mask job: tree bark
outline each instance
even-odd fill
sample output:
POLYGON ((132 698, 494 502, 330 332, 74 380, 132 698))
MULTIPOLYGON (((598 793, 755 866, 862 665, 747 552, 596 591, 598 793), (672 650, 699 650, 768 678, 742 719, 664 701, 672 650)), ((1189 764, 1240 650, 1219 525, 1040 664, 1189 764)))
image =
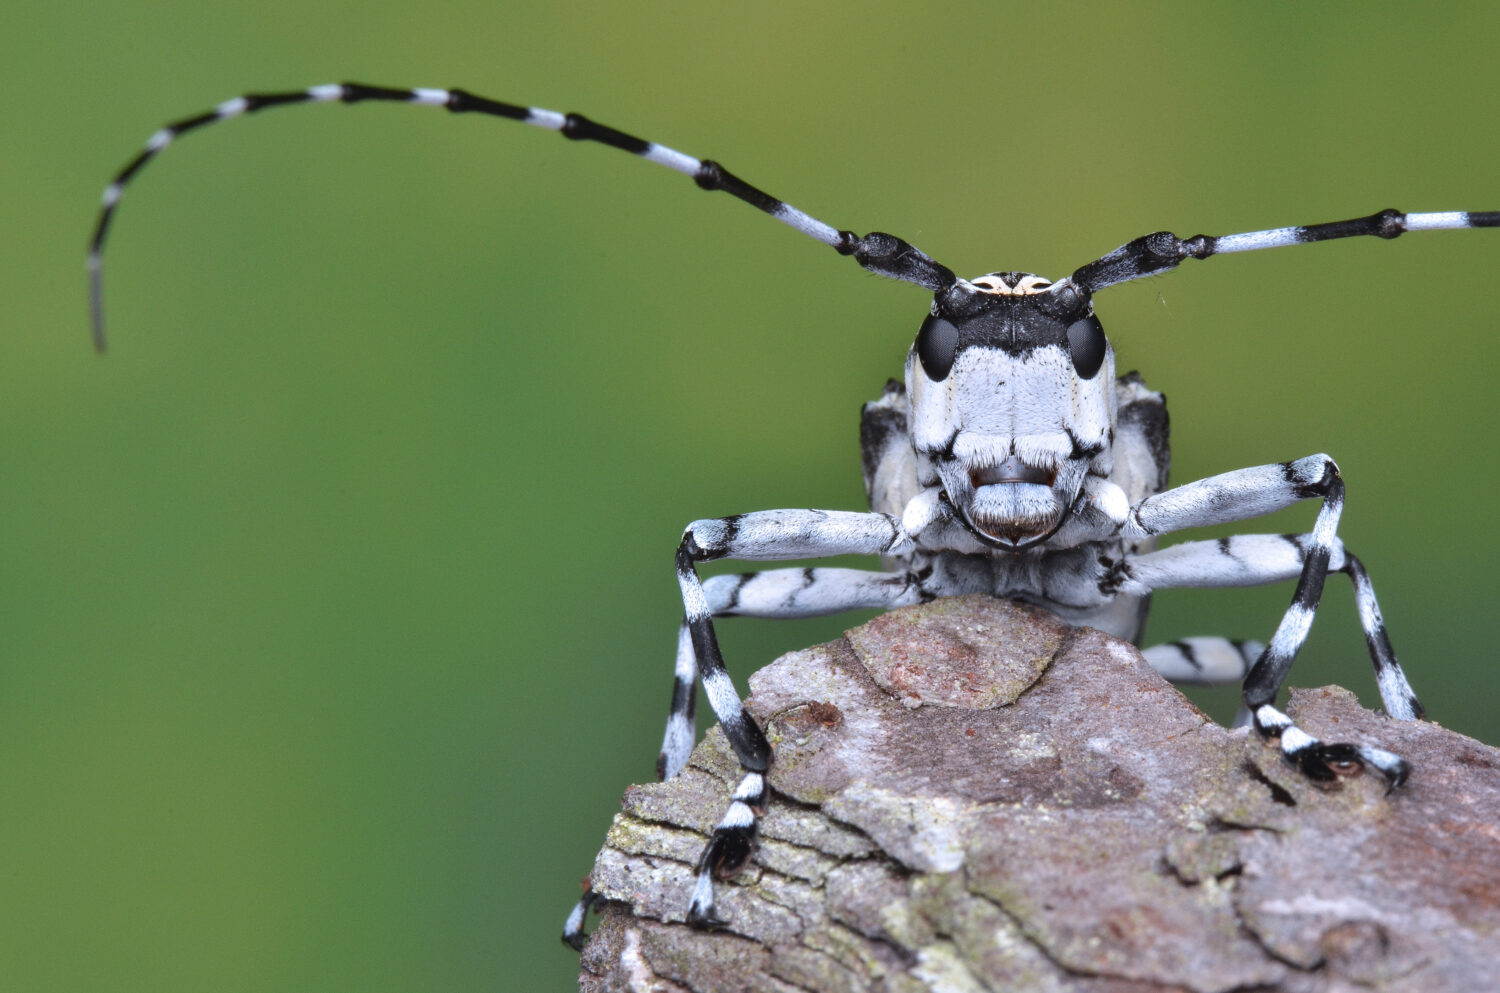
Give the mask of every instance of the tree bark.
POLYGON ((1431 723, 1396 722, 1362 709, 1350 692, 1336 687, 1292 692, 1288 710, 1302 728, 1327 740, 1371 743, 1398 753, 1415 767, 1409 782, 1388 796, 1378 775, 1357 772, 1328 784, 1311 783, 1250 731, 1217 726, 1148 667, 1135 648, 1089 628, 1071 629, 1043 611, 986 597, 963 597, 891 612, 829 644, 790 654, 752 676, 749 706, 776 748, 759 852, 739 877, 716 888, 725 930, 708 934, 683 925, 697 857, 741 773, 719 729, 710 732, 685 770, 669 782, 629 788, 590 879, 606 904, 581 963, 584 991, 1081 991, 1465 991, 1500 988, 1500 752, 1431 723))

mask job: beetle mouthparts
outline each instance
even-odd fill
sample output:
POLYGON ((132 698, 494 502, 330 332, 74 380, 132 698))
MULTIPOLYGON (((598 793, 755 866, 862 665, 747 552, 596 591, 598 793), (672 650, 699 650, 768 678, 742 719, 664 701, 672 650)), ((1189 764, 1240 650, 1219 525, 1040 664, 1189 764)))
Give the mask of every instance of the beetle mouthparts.
POLYGON ((1026 466, 1018 457, 1010 456, 999 464, 972 469, 969 474, 971 483, 976 489, 981 486, 1012 483, 1028 483, 1050 487, 1054 484, 1057 474, 1055 469, 1043 469, 1026 466))

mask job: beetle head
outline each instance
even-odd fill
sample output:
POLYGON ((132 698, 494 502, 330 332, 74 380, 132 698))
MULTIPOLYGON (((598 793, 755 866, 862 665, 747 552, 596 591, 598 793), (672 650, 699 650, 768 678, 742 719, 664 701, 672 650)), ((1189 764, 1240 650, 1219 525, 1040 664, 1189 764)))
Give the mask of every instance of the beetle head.
POLYGON ((1108 473, 1115 405, 1113 352, 1092 309, 1091 299, 1065 279, 1055 284, 1030 273, 1003 272, 960 281, 938 294, 907 358, 906 373, 913 441, 920 460, 927 460, 963 523, 987 544, 1011 550, 1044 541, 1060 527, 1078 497, 1089 468, 1108 473))

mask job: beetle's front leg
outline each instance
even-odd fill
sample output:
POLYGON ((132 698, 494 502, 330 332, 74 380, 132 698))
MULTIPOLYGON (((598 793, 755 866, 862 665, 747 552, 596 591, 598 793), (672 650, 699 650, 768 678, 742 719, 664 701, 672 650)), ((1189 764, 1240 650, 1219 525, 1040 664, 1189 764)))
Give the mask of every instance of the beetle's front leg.
POLYGON ((755 720, 745 710, 724 664, 713 627, 713 612, 695 568, 698 562, 729 558, 760 561, 818 558, 846 554, 898 555, 911 544, 899 522, 884 514, 809 510, 780 510, 693 522, 686 530, 676 556, 676 572, 684 603, 685 621, 700 677, 709 702, 745 774, 735 789, 728 810, 714 830, 697 866, 697 878, 686 919, 696 927, 714 927, 724 923, 715 912, 713 881, 738 874, 754 850, 759 817, 766 803, 765 774, 772 758, 770 745, 755 720))
POLYGON ((1384 777, 1390 789, 1400 785, 1409 773, 1409 764, 1392 753, 1372 746, 1325 743, 1301 730, 1273 704, 1311 626, 1330 567, 1351 573, 1360 601, 1362 618, 1388 711, 1398 718, 1413 719, 1422 713, 1392 654, 1364 570, 1344 552, 1336 534, 1344 497, 1344 485, 1335 462, 1323 454, 1296 461, 1241 470, 1202 480, 1148 498, 1133 508, 1121 534, 1136 537, 1245 519, 1279 510, 1302 499, 1321 498, 1322 504, 1312 532, 1303 539, 1227 539, 1214 543, 1195 543, 1135 557, 1116 581, 1130 593, 1173 586, 1228 586, 1298 577, 1292 601, 1269 642, 1245 677, 1242 698, 1260 735, 1279 741, 1282 754, 1312 779, 1328 780, 1341 768, 1368 764, 1384 777))
MULTIPOLYGON (((730 877, 741 870, 755 848, 758 815, 763 811, 767 792, 764 775, 771 761, 771 749, 757 723, 746 713, 722 659, 712 624, 714 613, 769 617, 811 616, 860 607, 890 608, 916 602, 926 595, 912 576, 904 573, 874 573, 848 569, 781 569, 752 574, 715 576, 703 584, 696 572, 697 562, 731 558, 765 561, 816 558, 843 554, 902 555, 913 545, 902 524, 883 514, 786 509, 694 522, 685 531, 676 559, 685 612, 678 648, 671 713, 657 769, 662 778, 676 774, 686 762, 693 743, 693 679, 695 672, 745 773, 700 859, 687 919, 696 926, 711 927, 723 923, 715 911, 713 881, 730 877)), ((583 930, 587 914, 598 899, 588 887, 566 920, 562 940, 580 951, 588 938, 583 930)), ((935 515, 918 510, 911 517, 920 526, 930 523, 935 515)))
MULTIPOLYGON (((864 608, 887 610, 919 602, 926 595, 917 577, 908 571, 876 572, 844 568, 789 568, 713 576, 701 583, 713 617, 733 616, 778 619, 811 617, 864 608)), ((677 774, 686 764, 695 743, 695 699, 698 670, 690 629, 684 620, 678 634, 670 712, 657 761, 658 778, 664 780, 677 774)))

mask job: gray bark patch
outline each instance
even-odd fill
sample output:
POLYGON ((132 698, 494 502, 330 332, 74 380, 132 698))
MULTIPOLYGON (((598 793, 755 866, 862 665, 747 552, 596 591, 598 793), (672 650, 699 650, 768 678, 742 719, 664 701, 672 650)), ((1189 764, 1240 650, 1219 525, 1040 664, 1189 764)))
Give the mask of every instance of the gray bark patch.
POLYGON ((1387 797, 1377 776, 1361 774, 1313 785, 1251 733, 1215 726, 1145 664, 1134 647, 1089 629, 1069 629, 1044 612, 986 597, 964 597, 894 611, 828 645, 789 654, 752 677, 749 707, 776 748, 759 851, 741 876, 717 887, 725 931, 696 932, 682 923, 692 889, 693 863, 725 806, 739 770, 720 732, 710 732, 683 773, 668 782, 630 788, 591 878, 606 907, 583 958, 583 990, 912 991, 1226 991, 1473 990, 1500 973, 1500 752, 1431 723, 1393 721, 1361 709, 1352 694, 1336 687, 1294 692, 1288 709, 1301 727, 1328 740, 1368 742, 1398 752, 1415 766, 1410 782, 1387 797))

